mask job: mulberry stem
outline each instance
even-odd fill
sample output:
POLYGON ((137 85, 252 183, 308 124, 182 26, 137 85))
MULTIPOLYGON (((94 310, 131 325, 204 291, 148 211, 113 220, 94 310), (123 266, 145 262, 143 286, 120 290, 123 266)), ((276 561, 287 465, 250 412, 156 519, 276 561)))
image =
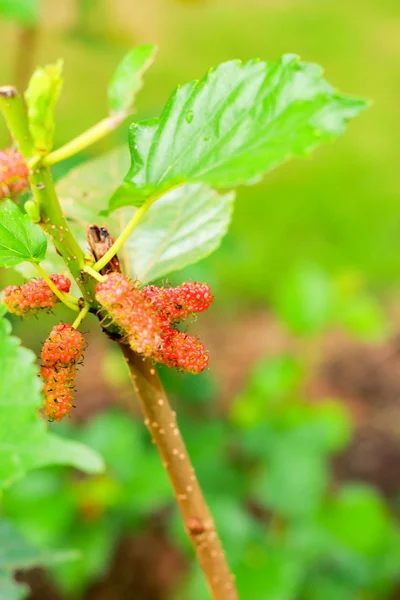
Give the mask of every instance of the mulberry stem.
POLYGON ((85 303, 84 307, 82 309, 76 319, 72 325, 72 327, 77 330, 83 320, 85 318, 89 311, 90 307, 88 303, 85 303))
POLYGON ((142 218, 152 204, 160 195, 152 196, 146 200, 144 204, 135 212, 132 218, 119 236, 109 250, 105 253, 103 257, 92 266, 95 271, 99 271, 106 266, 111 259, 118 253, 142 218))
POLYGON ((145 423, 157 448, 172 485, 175 497, 181 513, 186 531, 195 549, 198 561, 208 584, 213 600, 239 600, 235 586, 234 577, 231 573, 212 517, 198 482, 178 426, 175 414, 172 410, 155 368, 150 359, 144 360, 126 345, 120 345, 130 372, 133 384, 140 401, 145 418, 145 423))
POLYGON ((95 279, 100 282, 101 282, 105 281, 105 277, 98 273, 94 268, 89 265, 86 264, 83 269, 83 270, 95 279))

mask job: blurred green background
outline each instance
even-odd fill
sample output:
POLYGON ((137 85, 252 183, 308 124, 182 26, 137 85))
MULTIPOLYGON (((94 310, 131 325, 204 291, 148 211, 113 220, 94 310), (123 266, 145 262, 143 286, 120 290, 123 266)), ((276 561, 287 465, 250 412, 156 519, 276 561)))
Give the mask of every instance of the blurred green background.
MULTIPOLYGON (((213 308, 194 326, 210 347, 211 370, 197 378, 161 371, 179 413, 190 451, 227 546, 228 556, 236 571, 242 600, 342 600, 400 598, 400 494, 400 372, 396 326, 400 265, 400 233, 398 143, 400 83, 400 6, 398 0, 354 0, 350 3, 327 0, 77 0, 53 1, 0 0, 2 55, 0 61, 0 82, 24 86, 33 66, 65 58, 65 84, 57 110, 56 146, 62 144, 106 115, 106 85, 122 54, 135 44, 157 42, 160 51, 138 98, 136 120, 158 115, 174 86, 202 76, 208 68, 230 58, 274 60, 283 53, 293 52, 324 67, 327 79, 342 91, 371 99, 373 104, 336 143, 322 147, 307 160, 296 160, 271 173, 262 184, 239 190, 232 226, 219 251, 200 263, 170 277, 173 283, 188 278, 209 281, 216 296, 213 308)), ((129 390, 124 367, 112 346, 95 338, 95 325, 80 380, 76 415, 64 430, 103 452, 109 468, 104 478, 83 478, 64 469, 35 472, 4 494, 2 513, 31 541, 44 549, 78 548, 82 558, 45 572, 38 569, 22 576, 32 586, 31 600, 53 600, 80 597, 90 600, 202 600, 207 598, 173 506, 170 489, 138 415, 127 409, 129 390)), ((126 141, 126 126, 105 141, 54 170, 57 177, 81 161, 126 141)), ((27 329, 16 322, 15 326, 27 345, 37 350, 56 316, 27 329)), ((0 136, 3 147, 9 141, 2 123, 0 136)))

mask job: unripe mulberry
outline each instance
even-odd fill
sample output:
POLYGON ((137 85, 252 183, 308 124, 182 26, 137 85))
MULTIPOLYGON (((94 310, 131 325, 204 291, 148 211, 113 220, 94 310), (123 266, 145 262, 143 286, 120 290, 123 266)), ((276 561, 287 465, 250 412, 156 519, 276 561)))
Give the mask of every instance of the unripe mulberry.
POLYGON ((68 366, 77 364, 81 358, 84 343, 84 339, 81 333, 68 324, 59 324, 54 327, 44 344, 41 354, 43 365, 48 367, 57 366, 68 366))
POLYGON ((28 168, 22 156, 18 151, 7 150, 5 151, 0 151, 0 198, 12 198, 24 191, 28 188, 28 168))
POLYGON ((208 365, 209 358, 202 343, 191 336, 184 332, 171 328, 162 335, 162 343, 154 356, 154 361, 162 363, 171 368, 180 369, 193 374, 197 374, 203 371, 208 365))
POLYGON ((213 299, 209 286, 206 284, 187 282, 175 288, 161 288, 154 285, 147 286, 140 290, 121 273, 112 273, 105 276, 105 280, 97 285, 96 298, 106 312, 125 335, 128 343, 134 351, 169 367, 197 374, 204 370, 208 364, 208 355, 203 346, 197 339, 175 328, 176 324, 193 313, 205 311, 209 306, 213 299))
POLYGON ((148 300, 144 297, 136 286, 121 273, 111 273, 106 275, 104 281, 97 284, 96 291, 96 299, 126 336, 128 343, 134 351, 147 357, 151 357, 160 343, 161 324, 156 312, 148 300))
POLYGON ((47 417, 52 420, 61 420, 64 416, 68 415, 72 406, 72 387, 73 389, 76 373, 76 367, 72 366, 69 368, 61 368, 57 371, 54 367, 41 367, 41 377, 44 383, 43 391, 45 398, 45 405, 44 409, 47 417))
MULTIPOLYGON (((18 316, 28 316, 43 310, 51 310, 59 300, 47 284, 43 279, 36 279, 28 282, 21 286, 8 286, 3 291, 2 301, 9 312, 18 316)), ((62 275, 55 274, 50 276, 51 280, 60 292, 68 293, 70 289, 71 284, 70 280, 62 275)))
POLYGON ((74 386, 76 374, 76 366, 82 355, 84 340, 83 336, 69 324, 59 324, 53 328, 43 347, 41 356, 43 364, 40 371, 41 377, 44 383, 43 389, 45 398, 45 414, 52 420, 61 420, 64 416, 68 415, 72 406, 72 390, 74 386))
POLYGON ((141 293, 151 300, 154 307, 160 314, 170 322, 178 322, 189 317, 190 314, 203 312, 209 307, 213 299, 209 285, 198 282, 186 282, 176 287, 166 288, 160 288, 154 285, 144 287, 141 293))

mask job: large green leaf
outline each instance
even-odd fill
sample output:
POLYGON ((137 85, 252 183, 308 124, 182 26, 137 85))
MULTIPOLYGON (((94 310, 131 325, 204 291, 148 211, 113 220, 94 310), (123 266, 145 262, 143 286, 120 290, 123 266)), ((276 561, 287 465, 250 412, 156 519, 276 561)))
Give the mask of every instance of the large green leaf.
MULTIPOLYGON (((149 210, 131 236, 120 256, 124 263, 125 268, 143 283, 198 261, 216 249, 227 229, 231 218, 234 197, 232 193, 221 195, 204 185, 194 184, 179 187, 159 199, 149 210)), ((120 148, 78 167, 69 172, 58 184, 57 188, 64 210, 73 231, 82 242, 87 225, 94 223, 102 224, 105 219, 98 214, 105 210, 108 197, 121 180, 126 170, 129 159, 126 149, 120 148)), ((112 234, 116 237, 132 215, 132 210, 125 209, 107 218, 107 223, 112 234)))
POLYGON ((244 63, 233 61, 222 64, 199 81, 194 81, 177 88, 171 96, 159 118, 132 125, 130 131, 131 168, 126 178, 131 194, 111 203, 109 208, 114 209, 123 204, 135 204, 137 199, 185 182, 204 182, 213 186, 226 188, 257 181, 265 173, 291 157, 307 154, 321 142, 331 140, 343 131, 348 120, 361 112, 366 106, 366 101, 340 94, 324 80, 320 66, 300 62, 296 55, 284 55, 276 64, 254 60, 244 63))
POLYGON ((43 404, 41 392, 41 383, 38 377, 38 369, 34 363, 35 357, 31 351, 20 346, 19 340, 10 334, 10 325, 3 317, 0 321, 0 488, 7 486, 31 469, 51 464, 69 464, 89 472, 99 472, 104 467, 101 458, 93 451, 73 441, 69 441, 49 433, 47 425, 38 412, 43 404))
POLYGON ((233 210, 234 193, 220 195, 209 187, 199 184, 192 184, 179 187, 165 195, 150 208, 127 243, 131 273, 144 283, 196 262, 213 252, 219 245, 228 228, 233 210))
POLYGON ((156 46, 152 44, 146 44, 134 48, 124 56, 117 68, 110 82, 108 89, 108 95, 110 110, 111 113, 128 113, 132 110, 134 99, 136 94, 141 88, 143 84, 142 77, 144 73, 152 64, 154 60, 156 51, 156 46))
POLYGON ((79 557, 75 551, 44 552, 37 548, 24 538, 18 530, 9 521, 2 519, 0 522, 0 591, 2 600, 20 600, 28 596, 29 590, 25 584, 17 583, 13 578, 13 573, 17 570, 22 569, 26 569, 41 565, 53 564, 66 561, 75 560, 79 557))
POLYGON ((23 213, 11 200, 5 200, 0 203, 0 266, 5 267, 11 267, 25 261, 39 263, 44 259, 47 247, 47 240, 45 235, 38 225, 33 224, 29 217, 23 213))

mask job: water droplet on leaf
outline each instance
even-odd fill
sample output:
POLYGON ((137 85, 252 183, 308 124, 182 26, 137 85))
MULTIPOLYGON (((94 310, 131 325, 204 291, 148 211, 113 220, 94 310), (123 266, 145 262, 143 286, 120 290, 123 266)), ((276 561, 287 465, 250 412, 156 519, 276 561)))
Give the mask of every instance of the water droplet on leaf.
POLYGON ((186 118, 187 123, 189 124, 193 121, 194 115, 193 111, 191 110, 189 110, 186 114, 185 118, 186 118))

